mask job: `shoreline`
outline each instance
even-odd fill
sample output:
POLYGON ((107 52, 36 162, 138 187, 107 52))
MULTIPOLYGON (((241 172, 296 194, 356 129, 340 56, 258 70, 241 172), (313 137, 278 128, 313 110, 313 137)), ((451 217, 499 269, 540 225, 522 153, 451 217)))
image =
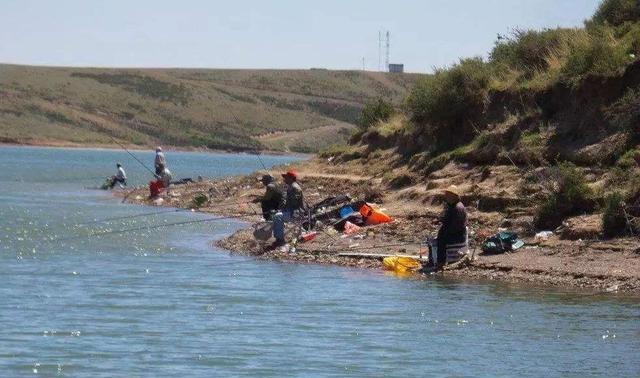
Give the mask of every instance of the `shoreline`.
MULTIPOLYGON (((86 144, 64 143, 12 143, 0 142, 0 148, 11 147, 62 149, 85 150, 125 151, 122 147, 111 144, 86 144)), ((211 149, 199 147, 169 146, 162 146, 164 151, 174 152, 193 152, 215 154, 237 154, 256 155, 279 156, 311 157, 314 154, 269 150, 261 150, 259 154, 247 151, 241 150, 236 151, 232 150, 211 149)), ((156 148, 152 146, 145 148, 136 145, 131 145, 123 144, 129 151, 140 152, 153 152, 156 148)))
MULTIPOLYGON (((319 232, 315 241, 297 244, 295 254, 278 250, 264 251, 264 244, 253 239, 251 222, 260 221, 258 207, 245 203, 251 196, 261 194, 263 190, 256 180, 256 175, 236 176, 172 187, 172 194, 155 206, 189 208, 193 196, 200 193, 208 193, 208 204, 194 211, 220 216, 241 215, 249 222, 247 226, 215 242, 215 245, 234 254, 248 256, 258 259, 295 263, 309 263, 383 270, 381 258, 365 256, 349 257, 338 254, 362 249, 379 254, 417 255, 420 249, 417 245, 426 233, 435 231, 437 226, 437 211, 430 209, 420 214, 389 213, 395 218, 393 223, 364 227, 358 234, 346 237, 319 232)), ((536 242, 531 238, 523 238, 527 245, 520 250, 500 255, 483 256, 476 250, 474 260, 468 264, 451 267, 439 274, 464 280, 479 280, 540 285, 551 287, 567 287, 604 293, 617 293, 640 294, 640 248, 636 239, 626 238, 609 241, 590 240, 586 241, 568 241, 558 237, 542 242, 536 242)), ((375 179, 354 176, 352 180, 346 180, 345 175, 315 174, 314 162, 302 163, 301 182, 308 195, 308 200, 313 202, 336 192, 351 193, 356 199, 358 187, 375 179)), ((140 204, 154 204, 147 200, 147 187, 115 194, 129 203, 140 204)), ((481 223, 485 220, 475 218, 480 216, 471 211, 471 221, 481 223)), ((385 207, 395 205, 392 199, 382 202, 385 207)))

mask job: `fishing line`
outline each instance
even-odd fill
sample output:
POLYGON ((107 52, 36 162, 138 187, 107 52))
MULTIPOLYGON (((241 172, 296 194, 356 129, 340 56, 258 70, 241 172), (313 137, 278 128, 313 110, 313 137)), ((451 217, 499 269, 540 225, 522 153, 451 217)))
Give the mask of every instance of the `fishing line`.
POLYGON ((111 135, 109 135, 112 140, 131 156, 139 163, 148 171, 155 177, 156 177, 156 175, 154 171, 153 171, 139 159, 127 149, 124 145, 120 143, 111 135))
MULTIPOLYGON (((178 212, 196 212, 196 209, 181 208, 176 209, 171 209, 169 210, 152 212, 136 214, 125 216, 112 217, 100 219, 98 219, 91 221, 79 223, 76 223, 75 226, 81 226, 93 224, 102 223, 118 220, 123 220, 141 217, 151 216, 164 214, 178 212)), ((238 205, 239 204, 243 204, 242 202, 234 203, 225 204, 221 204, 216 206, 210 206, 207 208, 213 209, 224 208, 238 205)))
POLYGON ((69 237, 62 238, 50 239, 47 241, 53 242, 68 241, 98 236, 111 235, 144 230, 152 230, 174 226, 178 226, 210 222, 228 219, 237 219, 252 216, 251 214, 236 215, 204 219, 161 224, 144 226, 133 228, 124 229, 93 232, 86 235, 69 237))

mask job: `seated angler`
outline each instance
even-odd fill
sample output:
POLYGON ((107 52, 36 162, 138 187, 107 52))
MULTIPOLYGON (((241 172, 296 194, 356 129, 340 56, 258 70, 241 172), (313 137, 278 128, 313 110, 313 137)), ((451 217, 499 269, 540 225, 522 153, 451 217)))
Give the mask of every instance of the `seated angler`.
POLYGON ((110 185, 110 189, 114 188, 116 184, 120 184, 121 186, 125 186, 127 185, 126 178, 127 180, 125 171, 120 163, 116 164, 117 168, 117 172, 116 175, 112 176, 110 185))
POLYGON ((285 245, 285 230, 284 228, 285 222, 289 222, 297 216, 304 215, 304 208, 305 210, 304 199, 302 189, 297 180, 297 174, 291 170, 282 175, 287 188, 284 207, 273 216, 273 236, 276 239, 272 247, 277 247, 285 245))
POLYGON ((264 195, 253 200, 252 203, 261 203, 262 212, 263 216, 266 221, 270 221, 275 213, 282 209, 284 206, 284 198, 282 190, 274 183, 274 178, 270 175, 262 175, 261 181, 265 187, 265 191, 264 195))
POLYGON ((456 186, 452 185, 444 191, 445 207, 443 215, 441 219, 441 226, 437 236, 437 252, 436 269, 441 269, 448 261, 447 255, 448 251, 457 252, 466 247, 467 229, 467 217, 466 210, 461 201, 461 197, 460 192, 456 186))

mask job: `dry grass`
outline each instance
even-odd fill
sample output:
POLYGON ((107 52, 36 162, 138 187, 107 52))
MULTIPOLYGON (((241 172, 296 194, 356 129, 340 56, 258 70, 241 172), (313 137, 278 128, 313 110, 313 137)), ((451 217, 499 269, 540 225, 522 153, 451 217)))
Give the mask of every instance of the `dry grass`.
POLYGON ((188 69, 81 69, 0 65, 0 139, 25 143, 51 143, 110 144, 110 136, 126 142, 143 146, 162 144, 190 147, 204 147, 222 149, 247 149, 264 148, 313 152, 331 143, 346 141, 351 133, 341 129, 351 129, 359 111, 367 100, 383 96, 396 103, 400 102, 419 75, 395 75, 349 71, 307 70, 210 70, 188 69), (343 125, 331 133, 310 132, 307 136, 299 132, 318 129, 328 125, 343 125), (257 136, 276 132, 280 136, 262 143, 257 136))

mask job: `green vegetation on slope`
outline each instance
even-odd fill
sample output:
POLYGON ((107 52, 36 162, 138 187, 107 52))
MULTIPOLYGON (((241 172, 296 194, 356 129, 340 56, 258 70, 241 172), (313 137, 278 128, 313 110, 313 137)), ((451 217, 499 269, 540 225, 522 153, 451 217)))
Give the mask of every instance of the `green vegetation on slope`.
POLYGON ((113 137, 124 142, 146 147, 161 144, 188 147, 235 150, 275 149, 285 151, 314 152, 327 145, 346 141, 354 130, 361 110, 369 100, 381 97, 399 104, 420 75, 395 75, 368 72, 315 70, 216 70, 194 69, 117 69, 65 68, 0 65, 0 142, 40 144, 110 145, 113 137))
MULTIPOLYGON (((360 159, 367 164, 383 150, 391 151, 397 157, 392 160, 395 168, 405 165, 415 174, 429 175, 453 162, 488 172, 491 165, 516 165, 521 172, 529 172, 545 190, 534 197, 535 222, 539 228, 557 227, 567 217, 605 210, 606 235, 613 235, 610 225, 619 223, 621 201, 629 203, 631 214, 640 217, 640 177, 634 159, 640 149, 640 4, 637 0, 604 0, 593 17, 585 23, 585 27, 572 29, 518 30, 507 36, 499 36, 488 59, 468 58, 420 79, 403 102, 403 112, 384 122, 370 122, 370 128, 352 138, 350 146, 328 150, 321 156, 338 155, 337 161, 360 159)), ((362 117, 371 117, 371 107, 362 117)))

